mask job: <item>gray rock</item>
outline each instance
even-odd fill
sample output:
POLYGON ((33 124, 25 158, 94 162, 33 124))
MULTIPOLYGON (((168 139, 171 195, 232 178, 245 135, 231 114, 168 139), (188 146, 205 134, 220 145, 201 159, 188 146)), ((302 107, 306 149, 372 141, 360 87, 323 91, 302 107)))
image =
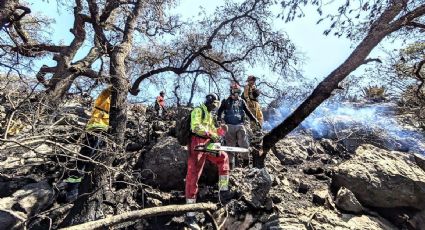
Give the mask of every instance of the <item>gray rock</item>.
POLYGON ((418 167, 407 154, 393 151, 387 151, 371 145, 363 145, 357 149, 353 158, 342 163, 334 168, 333 183, 335 187, 345 187, 352 191, 360 202, 364 205, 375 207, 387 208, 408 207, 416 208, 420 210, 425 209, 425 171, 418 167))
POLYGON ((11 211, 4 210, 0 210, 0 229, 8 230, 19 229, 20 229, 19 224, 26 220, 21 216, 24 214, 20 213, 11 211))
POLYGON ((280 217, 280 218, 273 220, 272 220, 268 222, 263 225, 263 229, 283 230, 302 230, 307 229, 304 223, 300 220, 296 218, 284 217, 280 217))
POLYGON ((418 166, 425 171, 425 157, 421 155, 417 154, 413 154, 414 158, 415 161, 418 166))
POLYGON ((344 187, 341 187, 337 193, 335 202, 337 207, 342 210, 345 211, 355 213, 360 213, 364 210, 362 206, 355 196, 351 191, 344 187))
POLYGON ((303 138, 287 138, 282 140, 278 142, 273 150, 274 153, 283 165, 297 165, 303 163, 303 161, 307 159, 307 157, 313 155, 317 154, 321 154, 324 152, 323 148, 319 145, 311 138, 303 136, 303 138))
POLYGON ((187 149, 179 144, 176 138, 171 137, 167 137, 159 140, 158 142, 149 152, 145 153, 144 160, 142 164, 142 176, 145 178, 144 183, 158 186, 162 189, 183 189, 185 184, 184 179, 186 175, 187 159, 187 149))
POLYGON ((333 141, 328 139, 322 139, 320 142, 321 145, 327 154, 332 155, 340 155, 345 153, 346 152, 347 152, 346 148, 344 146, 333 141))
POLYGON ((305 194, 309 191, 310 187, 310 185, 306 183, 302 182, 300 182, 298 186, 298 192, 304 194, 305 194))
POLYGON ((31 183, 35 183, 35 181, 33 179, 29 178, 12 178, 0 177, 0 198, 6 197, 11 195, 16 191, 26 185, 31 183))
MULTIPOLYGON (((0 227, 6 226, 14 226, 18 225, 24 220, 38 213, 53 203, 54 192, 52 188, 45 182, 39 182, 26 185, 19 190, 12 194, 12 196, 0 199, 0 223, 2 224, 0 227)), ((9 228, 13 230, 13 227, 9 228)))
POLYGON ((244 189, 244 199, 254 207, 256 208, 260 208, 265 206, 267 201, 268 194, 272 185, 272 179, 270 175, 265 168, 260 169, 252 168, 246 179, 249 180, 245 184, 249 186, 244 189))
POLYGON ((254 224, 255 225, 248 229, 251 230, 261 230, 262 228, 262 224, 259 222, 258 222, 254 224))
POLYGON ((4 107, 5 106, 1 106, 0 104, 0 121, 6 118, 6 111, 4 107))
POLYGON ((320 205, 324 205, 326 202, 327 197, 328 199, 329 194, 328 189, 320 189, 322 190, 317 190, 313 192, 313 200, 312 200, 314 204, 320 205))
POLYGON ((419 212, 412 218, 408 220, 409 225, 413 228, 411 229, 424 230, 425 230, 425 210, 423 210, 419 212))
POLYGON ((13 194, 13 198, 18 202, 14 206, 15 210, 19 205, 19 209, 21 210, 29 216, 31 216, 37 213, 46 207, 46 206, 51 204, 54 193, 53 189, 48 184, 47 182, 38 182, 40 183, 35 183, 27 185, 13 194))
MULTIPOLYGON (((378 216, 376 217, 364 215, 344 214, 339 213, 333 210, 320 206, 318 207, 302 210, 296 217, 309 227, 308 229, 323 229, 327 229, 331 230, 335 229, 370 230, 387 230, 398 229, 386 220, 378 216)), ((282 229, 287 229, 285 228, 279 228, 282 229)))

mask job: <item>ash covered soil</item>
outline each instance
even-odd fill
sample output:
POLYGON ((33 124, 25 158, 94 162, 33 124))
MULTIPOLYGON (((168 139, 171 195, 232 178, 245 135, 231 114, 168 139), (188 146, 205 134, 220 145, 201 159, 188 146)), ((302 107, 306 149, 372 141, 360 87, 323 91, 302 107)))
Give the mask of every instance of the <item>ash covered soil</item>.
MULTIPOLYGON (((425 229, 425 158, 406 148, 395 148, 388 136, 371 133, 370 142, 364 131, 356 143, 356 135, 341 140, 332 135, 318 137, 301 129, 278 143, 267 156, 265 169, 259 169, 248 166, 236 168, 231 171, 230 182, 234 197, 228 204, 211 213, 199 212, 196 217, 204 229, 269 229, 425 229)), ((44 117, 32 117, 30 112, 17 113, 10 122, 6 117, 12 106, 6 103, 0 106, 0 115, 3 134, 8 123, 14 128, 14 132, 2 137, 0 149, 0 229, 58 229, 74 205, 64 200, 61 182, 65 177, 69 164, 79 151, 85 123, 90 112, 88 106, 79 99, 72 99, 54 113, 44 117)), ((184 204, 184 180, 186 172, 187 149, 179 144, 174 136, 175 119, 179 116, 180 110, 172 109, 165 120, 157 120, 151 111, 142 105, 131 106, 126 137, 128 143, 126 152, 118 154, 109 151, 104 154, 116 154, 112 167, 104 170, 110 174, 110 183, 106 186, 108 191, 97 207, 103 212, 95 219, 105 218, 130 211, 175 204, 184 204)), ((176 215, 162 215, 116 224, 112 229, 184 229, 184 212, 176 215)), ((218 202, 216 182, 218 173, 212 165, 206 164, 200 183, 198 202, 218 202)))

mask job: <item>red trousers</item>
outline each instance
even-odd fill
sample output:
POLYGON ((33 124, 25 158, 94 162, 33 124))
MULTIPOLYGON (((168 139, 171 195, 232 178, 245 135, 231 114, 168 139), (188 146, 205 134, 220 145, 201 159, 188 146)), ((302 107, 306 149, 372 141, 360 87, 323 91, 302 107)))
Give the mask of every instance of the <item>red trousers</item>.
POLYGON ((207 159, 218 167, 219 176, 225 175, 229 175, 229 161, 227 153, 223 152, 220 153, 220 156, 216 157, 206 152, 194 151, 194 147, 198 145, 207 143, 210 140, 196 136, 192 136, 189 144, 188 145, 189 154, 188 159, 187 170, 185 191, 185 195, 187 199, 195 199, 198 191, 198 181, 202 173, 203 168, 207 159))

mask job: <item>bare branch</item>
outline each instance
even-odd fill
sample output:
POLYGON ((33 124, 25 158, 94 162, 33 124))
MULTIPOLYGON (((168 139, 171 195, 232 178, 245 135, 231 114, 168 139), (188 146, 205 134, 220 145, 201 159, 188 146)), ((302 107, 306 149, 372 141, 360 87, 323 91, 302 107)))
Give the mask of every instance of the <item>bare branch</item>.
POLYGON ((383 63, 381 62, 383 61, 378 58, 368 58, 367 60, 366 58, 362 64, 366 64, 370 62, 374 62, 383 63))
POLYGON ((161 215, 166 215, 182 213, 187 212, 204 211, 209 210, 217 210, 217 204, 207 203, 199 203, 195 204, 171 205, 159 207, 149 208, 140 210, 132 211, 117 215, 94 221, 61 229, 63 230, 70 230, 85 229, 89 230, 100 229, 111 227, 117 224, 149 217, 161 215))
POLYGON ((206 41, 205 44, 200 47, 195 51, 186 56, 183 60, 181 65, 178 67, 168 67, 162 68, 155 70, 150 71, 144 74, 137 78, 133 84, 130 90, 130 94, 137 95, 139 91, 138 89, 141 82, 145 79, 157 73, 165 72, 167 70, 175 72, 176 74, 180 74, 184 72, 193 62, 196 58, 200 56, 204 51, 209 50, 213 48, 212 44, 213 40, 217 37, 218 34, 226 25, 231 24, 238 20, 249 16, 250 13, 256 9, 259 0, 256 0, 250 8, 246 11, 239 15, 234 16, 230 18, 219 23, 215 29, 211 33, 211 34, 206 41))
POLYGON ((406 25, 418 28, 425 29, 425 24, 420 23, 412 21, 413 22, 410 22, 406 25))

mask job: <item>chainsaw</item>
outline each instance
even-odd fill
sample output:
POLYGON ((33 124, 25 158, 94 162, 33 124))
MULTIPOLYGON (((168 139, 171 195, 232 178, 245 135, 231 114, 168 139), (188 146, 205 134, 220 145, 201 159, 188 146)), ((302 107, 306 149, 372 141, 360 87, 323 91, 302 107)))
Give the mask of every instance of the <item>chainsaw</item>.
POLYGON ((248 153, 249 153, 249 149, 245 148, 228 146, 222 146, 221 143, 208 143, 204 145, 198 145, 193 149, 196 151, 206 152, 217 153, 221 151, 228 152, 248 153))

